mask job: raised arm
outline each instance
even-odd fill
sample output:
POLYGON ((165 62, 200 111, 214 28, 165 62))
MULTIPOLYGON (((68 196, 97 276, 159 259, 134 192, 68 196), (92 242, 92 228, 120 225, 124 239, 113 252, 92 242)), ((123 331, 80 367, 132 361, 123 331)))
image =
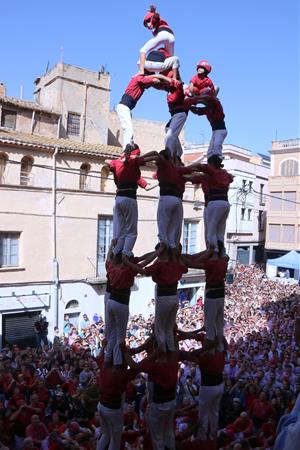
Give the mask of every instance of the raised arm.
POLYGON ((130 268, 134 271, 140 274, 145 275, 146 275, 146 271, 141 265, 133 263, 126 255, 122 254, 122 260, 123 264, 129 267, 130 268))
POLYGON ((190 352, 186 351, 180 351, 179 354, 179 359, 182 361, 189 361, 197 363, 199 362, 199 351, 195 350, 190 352))
POLYGON ((196 330, 190 331, 177 330, 177 333, 179 340, 193 339, 202 342, 203 338, 204 340, 205 333, 202 333, 203 329, 203 327, 201 328, 196 330))
POLYGON ((192 95, 194 90, 194 85, 191 81, 189 84, 189 90, 192 95))
POLYGON ((159 80, 164 82, 164 84, 171 84, 173 80, 173 79, 164 75, 160 74, 155 74, 155 78, 157 78, 159 80))
POLYGON ((159 186, 159 183, 153 183, 155 184, 150 185, 152 184, 147 184, 147 185, 144 189, 147 191, 149 191, 159 186))
POLYGON ((154 340, 154 336, 155 335, 151 334, 144 343, 137 347, 127 348, 127 351, 128 349, 130 355, 137 354, 143 352, 143 351, 147 351, 147 348, 149 348, 149 346, 154 340))
MULTIPOLYGON (((207 111, 207 107, 202 107, 190 106, 190 110, 193 114, 201 116, 201 115, 205 115, 207 111)), ((195 98, 192 99, 195 101, 195 98)))
POLYGON ((205 268, 204 264, 204 260, 199 260, 192 257, 192 255, 181 255, 180 258, 181 261, 186 267, 191 268, 199 269, 203 269, 205 268))
POLYGON ((146 253, 138 257, 136 257, 137 262, 139 262, 143 261, 149 257, 150 257, 156 252, 154 249, 153 251, 146 253))
POLYGON ((157 250, 154 251, 145 258, 143 260, 141 264, 142 267, 144 267, 149 264, 165 250, 166 248, 165 244, 161 243, 157 250))
POLYGON ((142 157, 145 162, 151 162, 149 161, 157 162, 159 159, 159 155, 157 151, 152 151, 145 153, 142 157))

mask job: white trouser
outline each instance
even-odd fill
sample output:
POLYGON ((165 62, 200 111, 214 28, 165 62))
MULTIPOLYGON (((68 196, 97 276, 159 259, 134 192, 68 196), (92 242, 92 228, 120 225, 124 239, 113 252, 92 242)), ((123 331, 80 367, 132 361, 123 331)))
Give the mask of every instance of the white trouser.
POLYGON ((104 320, 105 318, 104 323, 106 320, 107 310, 107 306, 110 295, 110 291, 109 293, 106 289, 104 296, 104 320))
POLYGON ((182 230, 183 212, 182 199, 177 197, 168 195, 164 196, 160 196, 157 212, 158 236, 159 240, 171 248, 178 248, 180 241, 182 230))
POLYGON ((128 256, 133 256, 132 250, 136 241, 137 237, 137 232, 138 212, 137 203, 136 199, 131 198, 127 197, 116 196, 115 203, 113 211, 113 239, 118 240, 113 250, 113 252, 115 255, 121 252, 128 256))
POLYGON ((166 352, 166 345, 170 351, 176 351, 174 339, 174 327, 176 320, 176 316, 178 308, 178 298, 177 293, 176 295, 160 296, 156 296, 155 309, 155 314, 154 331, 156 340, 163 348, 166 352))
POLYGON ((113 364, 118 365, 122 364, 122 352, 120 348, 120 344, 125 340, 126 336, 126 332, 129 314, 129 306, 120 303, 114 300, 109 299, 107 305, 107 314, 106 333, 107 345, 105 357, 105 361, 111 361, 111 358, 113 358, 113 364))
POLYGON ((203 440, 211 439, 215 439, 217 435, 218 425, 219 411, 219 407, 221 399, 223 394, 224 388, 224 383, 214 386, 201 386, 199 394, 199 415, 200 425, 198 429, 197 437, 203 440))
POLYGON ((105 333, 105 334, 106 339, 109 332, 109 328, 108 314, 107 310, 109 297, 110 297, 110 293, 106 291, 104 295, 104 315, 105 333))
POLYGON ((216 155, 222 158, 222 145, 227 135, 228 134, 226 129, 221 129, 219 130, 214 130, 212 131, 212 135, 207 152, 207 159, 213 155, 216 155))
POLYGON ((165 48, 166 52, 172 56, 174 55, 175 38, 173 34, 165 30, 164 31, 160 31, 156 36, 147 41, 144 45, 140 50, 140 53, 144 53, 147 54, 153 50, 163 47, 165 48))
POLYGON ((176 400, 172 400, 164 403, 157 403, 151 402, 150 405, 148 419, 149 430, 150 432, 153 450, 165 450, 165 446, 170 450, 175 450, 175 445, 174 426, 173 421, 176 404, 176 400))
POLYGON ((123 104, 119 103, 117 106, 116 110, 119 118, 120 123, 123 133, 123 149, 125 149, 126 145, 129 144, 133 144, 134 140, 133 135, 133 127, 131 111, 129 107, 123 104))
POLYGON ((208 249, 209 244, 208 243, 208 217, 207 208, 205 205, 203 213, 204 225, 204 234, 206 246, 208 249))
MULTIPOLYGON (((171 56, 173 57, 166 58, 165 61, 161 62, 155 61, 150 61, 146 59, 144 66, 144 68, 150 72, 162 72, 169 71, 173 69, 178 69, 180 66, 180 62, 178 57, 176 56, 171 56)), ((138 63, 139 65, 139 60, 138 63)))
POLYGON ((206 335, 206 339, 213 341, 217 338, 217 351, 224 351, 223 342, 224 314, 224 297, 216 298, 207 298, 205 295, 204 308, 204 319, 206 335))
POLYGON ((214 246, 214 250, 218 253, 218 240, 224 244, 224 237, 226 226, 226 222, 230 209, 230 205, 228 201, 224 200, 215 200, 213 201, 209 201, 207 208, 207 238, 209 246, 214 246))
POLYGON ((178 112, 172 116, 165 130, 166 131, 165 140, 165 147, 170 150, 172 157, 177 156, 180 158, 183 152, 181 144, 179 139, 179 135, 185 123, 188 115, 184 112, 178 112))
POLYGON ((101 419, 102 433, 97 445, 97 450, 120 450, 121 442, 121 438, 123 427, 123 408, 113 409, 106 407, 100 403, 99 406, 99 411, 101 419))

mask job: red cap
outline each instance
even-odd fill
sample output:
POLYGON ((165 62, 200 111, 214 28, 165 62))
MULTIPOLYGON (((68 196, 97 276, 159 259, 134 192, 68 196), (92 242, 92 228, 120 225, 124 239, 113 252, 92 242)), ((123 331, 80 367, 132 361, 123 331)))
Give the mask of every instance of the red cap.
POLYGON ((138 155, 138 157, 141 153, 141 152, 139 148, 135 148, 137 149, 132 150, 130 154, 131 155, 138 155))
POLYGON ((204 68, 207 72, 208 73, 210 73, 212 69, 212 68, 208 61, 206 60, 200 60, 197 65, 197 70, 200 67, 204 68))
POLYGON ((144 17, 143 22, 144 26, 146 26, 148 22, 152 22, 153 27, 155 28, 157 25, 159 19, 159 15, 156 11, 156 6, 154 5, 150 5, 149 9, 145 16, 144 17), (153 20, 154 18, 155 15, 155 20, 153 20))

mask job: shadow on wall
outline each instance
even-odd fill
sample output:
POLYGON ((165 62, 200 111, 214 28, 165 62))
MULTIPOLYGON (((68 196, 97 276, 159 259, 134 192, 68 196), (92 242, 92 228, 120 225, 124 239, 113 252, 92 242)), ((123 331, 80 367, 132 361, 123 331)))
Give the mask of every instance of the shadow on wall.
POLYGON ((120 130, 117 131, 116 135, 110 130, 112 129, 108 129, 108 145, 117 146, 117 147, 121 147, 120 138, 120 130))

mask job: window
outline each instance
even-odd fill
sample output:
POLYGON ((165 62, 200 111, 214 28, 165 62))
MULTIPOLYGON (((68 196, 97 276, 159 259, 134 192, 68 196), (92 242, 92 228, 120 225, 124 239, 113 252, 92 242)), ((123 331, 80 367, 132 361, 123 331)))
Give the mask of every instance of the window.
POLYGON ((112 219, 109 217, 105 217, 99 216, 98 219, 97 242, 97 275, 105 273, 105 262, 108 251, 112 237, 112 219))
POLYGON ((2 109, 1 120, 1 127, 4 127, 9 128, 15 130, 16 126, 16 119, 17 115, 16 111, 10 110, 2 109))
POLYGON ((250 254, 250 250, 249 246, 242 246, 244 247, 238 246, 237 249, 237 261, 238 261, 242 264, 247 265, 249 264, 250 254))
POLYGON ((68 135, 72 135, 79 136, 80 134, 80 115, 78 114, 72 113, 68 113, 67 126, 67 133, 68 135))
POLYGON ((282 242, 289 243, 294 243, 295 235, 294 236, 295 230, 295 229, 294 225, 283 225, 282 234, 282 242))
POLYGON ((245 208, 241 208, 241 220, 244 221, 245 219, 245 213, 246 209, 245 208))
POLYGON ((90 165, 86 163, 85 163, 81 165, 80 170, 79 189, 82 190, 87 190, 89 187, 88 178, 88 174, 90 170, 90 165))
POLYGON ((33 163, 33 158, 25 156, 26 157, 23 157, 21 161, 20 178, 20 185, 30 185, 32 180, 32 174, 31 174, 33 163))
POLYGON ((5 183, 5 179, 4 175, 7 162, 8 158, 6 154, 0 154, 0 184, 1 184, 5 183))
POLYGON ((246 181, 244 178, 242 181, 242 189, 245 190, 246 188, 246 181))
POLYGON ((280 174, 282 176, 297 176, 299 173, 299 164, 296 160, 290 159, 291 160, 287 160, 281 163, 281 167, 280 174))
POLYGON ((264 190, 264 184, 260 184, 260 205, 263 205, 261 206, 265 205, 264 190))
POLYGON ((183 253, 189 253, 191 254, 196 252, 196 242, 197 228, 197 224, 196 222, 192 222, 184 221, 183 240, 183 247, 182 249, 183 253))
POLYGON ((271 195, 270 206, 270 210, 273 211, 281 211, 282 205, 282 192, 271 192, 270 195, 271 195))
POLYGON ((72 309, 79 308, 79 302, 76 300, 70 300, 66 305, 65 309, 72 309))
POLYGON ((101 170, 101 175, 100 188, 101 192, 105 192, 107 185, 107 180, 110 172, 108 167, 104 166, 101 170))
POLYGON ((287 191, 283 193, 283 211, 296 211, 296 191, 292 191, 288 192, 287 191))
POLYGON ((252 217, 252 209, 248 209, 248 221, 251 221, 252 220, 251 215, 252 217))
POLYGON ((253 181, 249 181, 249 191, 251 192, 253 188, 253 181))
POLYGON ((269 241, 274 242, 279 242, 280 240, 280 225, 278 224, 270 224, 269 227, 269 241))
POLYGON ((0 232, 0 267, 17 267, 19 264, 19 243, 20 233, 5 233, 0 232))
POLYGON ((264 230, 263 215, 263 211, 261 210, 259 210, 258 215, 258 231, 260 232, 264 230))

